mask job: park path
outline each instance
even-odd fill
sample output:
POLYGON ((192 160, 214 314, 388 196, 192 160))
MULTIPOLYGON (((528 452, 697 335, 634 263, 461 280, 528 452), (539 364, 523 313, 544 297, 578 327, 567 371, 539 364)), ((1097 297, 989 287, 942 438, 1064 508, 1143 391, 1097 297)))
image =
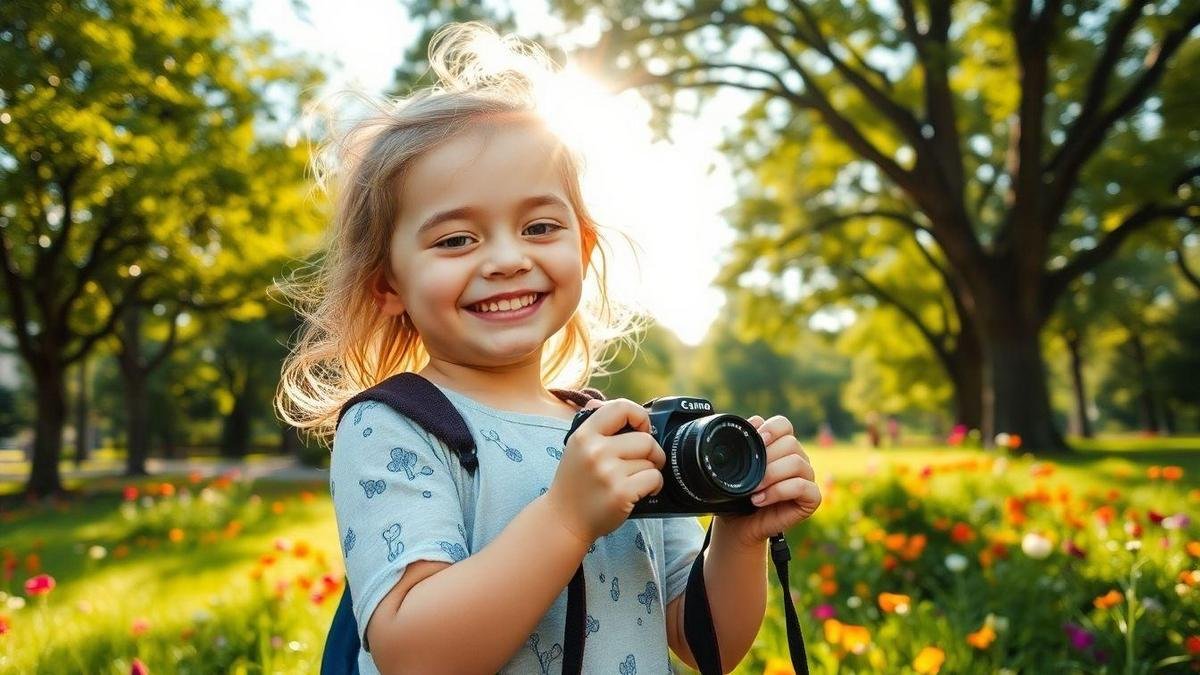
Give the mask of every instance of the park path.
MULTIPOLYGON (((233 470, 239 470, 244 477, 255 480, 263 479, 267 480, 298 481, 328 480, 328 470, 314 468, 302 465, 293 457, 267 457, 248 462, 229 460, 170 460, 151 458, 147 460, 147 470, 153 476, 184 476, 196 472, 206 479, 233 470)), ((123 476, 124 465, 114 463, 110 466, 76 468, 64 464, 61 470, 61 479, 65 480, 123 476)), ((0 461, 0 482, 24 482, 28 477, 28 464, 0 461)))

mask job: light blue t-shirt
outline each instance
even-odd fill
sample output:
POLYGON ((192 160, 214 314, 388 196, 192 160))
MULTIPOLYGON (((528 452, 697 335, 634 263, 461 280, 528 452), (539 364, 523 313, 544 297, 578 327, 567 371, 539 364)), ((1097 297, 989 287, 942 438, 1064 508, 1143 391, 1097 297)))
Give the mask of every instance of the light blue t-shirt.
MULTIPOLYGON (((477 445, 479 466, 473 477, 461 468, 457 456, 440 441, 383 403, 361 402, 348 409, 335 434, 331 463, 330 487, 360 639, 378 603, 393 587, 408 564, 420 560, 456 562, 483 548, 498 535, 518 513, 549 488, 561 458, 569 422, 552 417, 501 411, 448 389, 439 387, 463 416, 477 445)), ((684 590, 689 571, 704 537, 697 519, 686 518, 632 519, 595 542, 584 559, 587 614, 583 672, 625 675, 670 673, 664 608, 684 590)), ((567 596, 565 587, 521 648, 502 669, 501 673, 561 673, 567 596)), ((362 649, 358 660, 361 673, 378 673, 370 653, 362 649)))

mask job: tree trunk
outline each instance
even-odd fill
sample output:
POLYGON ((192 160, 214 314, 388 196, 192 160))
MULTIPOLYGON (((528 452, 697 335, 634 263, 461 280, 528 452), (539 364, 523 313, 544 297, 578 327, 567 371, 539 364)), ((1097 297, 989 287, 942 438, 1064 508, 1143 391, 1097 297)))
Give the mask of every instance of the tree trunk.
POLYGON ((63 444, 63 428, 67 417, 65 375, 65 367, 58 363, 45 363, 35 370, 37 409, 31 473, 25 488, 26 495, 40 497, 63 492, 63 486, 60 479, 59 466, 63 444))
POLYGON ((141 303, 133 302, 126 308, 121 318, 122 333, 121 338, 121 350, 118 356, 124 389, 124 401, 126 409, 126 459, 125 476, 147 475, 145 466, 149 451, 147 382, 148 371, 141 361, 141 303))
POLYGON ((1082 370, 1081 344, 1082 339, 1079 333, 1075 331, 1068 331, 1065 337, 1070 356, 1070 363, 1075 405, 1075 413, 1072 419, 1074 424, 1073 432, 1084 438, 1092 438, 1093 434, 1088 413, 1086 393, 1082 370))
POLYGON ((983 422, 983 401, 982 396, 984 384, 983 370, 984 366, 982 348, 974 330, 964 330, 959 333, 954 351, 950 354, 949 373, 954 390, 953 395, 954 416, 955 424, 963 424, 969 429, 981 429, 983 422))
POLYGON ((79 360, 77 371, 77 385, 75 409, 75 428, 76 432, 74 461, 76 468, 81 467, 83 462, 87 459, 90 453, 91 433, 88 422, 89 413, 88 392, 88 358, 85 356, 79 360))
POLYGON ((237 458, 245 457, 249 450, 251 431, 251 398, 250 394, 252 390, 248 375, 243 381, 243 387, 234 390, 235 397, 233 408, 224 420, 222 439, 221 454, 226 457, 237 458))
POLYGON ((978 324, 982 334, 993 409, 990 429, 985 429, 984 440, 990 444, 998 433, 1018 434, 1021 439, 1021 448, 1037 453, 1062 453, 1070 450, 1054 425, 1046 382, 1046 374, 1039 341, 1041 321, 1035 317, 1034 302, 1021 302, 1019 293, 1005 293, 1000 290, 1009 287, 998 281, 993 285, 997 291, 981 307, 982 320, 978 324))
POLYGON ((1139 416, 1143 430, 1153 433, 1158 433, 1161 429, 1153 394, 1153 386, 1148 367, 1144 344, 1139 331, 1130 328, 1130 344, 1140 390, 1138 395, 1139 403, 1139 416))

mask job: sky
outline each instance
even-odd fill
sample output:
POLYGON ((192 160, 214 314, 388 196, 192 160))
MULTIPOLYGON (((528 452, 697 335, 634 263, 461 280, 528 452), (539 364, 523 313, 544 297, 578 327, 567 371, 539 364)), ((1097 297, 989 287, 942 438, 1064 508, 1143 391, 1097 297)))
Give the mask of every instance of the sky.
MULTIPOLYGON (((636 97, 629 95, 593 106, 581 141, 595 148, 584 174, 584 195, 600 223, 626 231, 637 243, 638 274, 624 245, 614 245, 618 258, 610 277, 618 294, 633 297, 686 344, 698 344, 724 304, 724 295, 710 285, 734 236, 719 213, 734 201, 734 183, 727 160, 715 150, 724 128, 735 120, 742 103, 736 96, 718 97, 699 117, 679 116, 672 130, 672 142, 654 141, 645 125, 647 111, 636 97)), ((283 52, 308 54, 327 72, 330 80, 324 94, 352 88, 379 95, 391 84, 395 68, 417 36, 420 26, 407 17, 401 0, 309 0, 305 18, 298 16, 290 0, 246 0, 251 29, 271 33, 283 52)), ((557 32, 561 25, 548 15, 541 0, 513 3, 519 33, 557 32)), ((576 40, 586 44, 586 30, 576 40)))

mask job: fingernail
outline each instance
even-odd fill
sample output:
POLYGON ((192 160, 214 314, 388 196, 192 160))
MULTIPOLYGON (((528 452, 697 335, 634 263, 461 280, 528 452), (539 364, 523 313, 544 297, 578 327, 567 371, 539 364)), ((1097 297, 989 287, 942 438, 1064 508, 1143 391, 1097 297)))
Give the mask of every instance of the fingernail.
POLYGON ((765 494, 760 492, 752 496, 752 502, 756 504, 762 504, 765 500, 766 497, 765 494))

